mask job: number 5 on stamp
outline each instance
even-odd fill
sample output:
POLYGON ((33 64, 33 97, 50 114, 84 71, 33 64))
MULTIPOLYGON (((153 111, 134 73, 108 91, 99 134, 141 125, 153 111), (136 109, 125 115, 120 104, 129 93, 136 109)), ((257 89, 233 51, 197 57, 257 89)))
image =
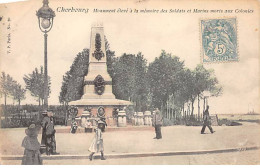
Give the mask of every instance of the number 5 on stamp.
POLYGON ((200 20, 200 24, 201 34, 200 33, 201 39, 201 59, 202 63, 210 63, 227 62, 231 62, 238 61, 238 54, 237 33, 237 25, 236 18, 227 18, 225 19, 204 19, 200 20))

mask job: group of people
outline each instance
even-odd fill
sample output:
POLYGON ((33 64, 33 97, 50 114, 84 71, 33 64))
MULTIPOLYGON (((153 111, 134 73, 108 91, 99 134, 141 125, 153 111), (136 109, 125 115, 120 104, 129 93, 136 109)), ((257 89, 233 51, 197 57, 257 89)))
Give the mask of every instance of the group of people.
MULTIPOLYGON (((41 145, 38 141, 37 137, 40 131, 41 127, 35 124, 31 124, 25 131, 26 135, 22 142, 22 147, 24 147, 24 155, 22 161, 22 165, 42 165, 41 152, 42 154, 41 146, 46 146, 46 155, 57 155, 56 148, 55 133, 53 115, 54 114, 50 111, 44 113, 44 117, 41 124, 42 128, 42 138, 41 145)), ((94 154, 100 152, 101 154, 101 160, 105 160, 104 153, 104 149, 103 138, 102 133, 104 132, 107 125, 103 118, 99 118, 99 120, 96 120, 97 124, 95 128, 95 135, 89 149, 90 152, 89 159, 91 162, 94 154)), ((156 135, 153 139, 162 139, 161 129, 162 123, 162 117, 158 108, 154 112, 152 122, 153 127, 155 127, 155 131, 156 135)), ((209 108, 209 105, 203 113, 203 126, 200 134, 204 134, 205 128, 208 127, 211 133, 215 133, 210 125, 209 108)))
MULTIPOLYGON (((45 151, 47 156, 52 155, 56 155, 60 154, 56 152, 56 144, 55 135, 56 131, 54 128, 54 122, 53 113, 50 111, 46 111, 48 112, 43 112, 44 117, 41 123, 41 127, 33 123, 24 131, 26 135, 22 142, 22 146, 24 149, 24 155, 22 159, 22 165, 42 165, 42 161, 41 154, 44 153, 44 149, 45 151), (42 126, 42 136, 41 145, 39 142, 37 138, 39 133, 41 129, 42 126)), ((103 141, 102 132, 104 132, 107 125, 103 118, 98 119, 100 120, 96 120, 97 124, 97 126, 95 129, 95 135, 90 147, 89 150, 91 153, 89 157, 90 161, 92 160, 94 153, 101 152, 101 160, 105 160, 104 153, 103 141)), ((73 125, 76 126, 75 121, 74 119, 73 125)), ((76 128, 72 133, 75 133, 76 128)))
MULTIPOLYGON (((85 127, 85 132, 92 132, 92 124, 90 120, 91 119, 86 119, 84 123, 81 123, 81 125, 83 127, 85 127)), ((75 134, 77 131, 78 125, 74 117, 71 122, 71 126, 70 133, 75 134)), ((84 120, 80 121, 82 122, 84 120)))
POLYGON ((44 150, 48 156, 51 155, 56 155, 60 154, 56 152, 56 145, 55 134, 56 130, 54 128, 54 122, 53 113, 50 111, 46 111, 42 113, 44 116, 40 126, 37 125, 33 123, 25 130, 26 136, 23 140, 22 145, 25 149, 24 150, 24 155, 22 161, 22 165, 40 165, 42 164, 41 153, 44 153, 44 150), (42 136, 41 145, 38 141, 37 137, 41 129, 42 126, 42 136))

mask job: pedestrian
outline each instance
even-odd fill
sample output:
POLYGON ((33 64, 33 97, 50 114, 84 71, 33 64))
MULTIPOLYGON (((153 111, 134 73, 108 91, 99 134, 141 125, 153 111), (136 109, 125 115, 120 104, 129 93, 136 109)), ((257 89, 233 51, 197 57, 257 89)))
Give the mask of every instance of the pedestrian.
POLYGON ((41 124, 42 124, 43 131, 42 134, 44 134, 42 141, 42 145, 43 144, 43 142, 46 147, 46 154, 49 155, 56 155, 60 154, 56 152, 56 143, 55 136, 56 130, 54 128, 54 120, 52 111, 47 111, 47 116, 44 117, 41 124))
POLYGON ((157 110, 155 110, 153 115, 152 122, 153 127, 155 127, 156 138, 155 136, 154 139, 162 139, 161 129, 162 123, 162 118, 160 114, 160 112, 158 108, 155 109, 157 110))
POLYGON ((207 105, 206 109, 203 114, 203 126, 201 130, 201 134, 204 134, 205 128, 208 127, 211 133, 214 133, 215 131, 214 132, 211 126, 210 118, 209 113, 209 106, 207 105))
MULTIPOLYGON (((46 152, 46 128, 42 127, 42 132, 41 145, 41 149, 40 150, 41 154, 42 154, 46 152)), ((42 122, 46 116, 47 118, 47 111, 43 111, 42 114, 43 118, 42 122)))
POLYGON ((31 124, 25 131, 26 135, 22 142, 22 147, 24 147, 24 154, 22 160, 22 165, 42 165, 42 160, 40 150, 40 144, 38 141, 37 137, 40 130, 40 126, 36 126, 35 124, 31 124))
POLYGON ((77 130, 78 126, 77 127, 77 123, 73 117, 71 124, 71 131, 69 131, 73 134, 75 134, 77 130))
POLYGON ((89 149, 89 150, 91 153, 89 156, 89 160, 92 161, 94 153, 102 152, 101 153, 101 160, 106 160, 104 156, 104 146, 103 141, 102 132, 104 132, 105 128, 106 125, 104 121, 100 120, 98 122, 97 128, 95 128, 95 135, 91 145, 89 149))

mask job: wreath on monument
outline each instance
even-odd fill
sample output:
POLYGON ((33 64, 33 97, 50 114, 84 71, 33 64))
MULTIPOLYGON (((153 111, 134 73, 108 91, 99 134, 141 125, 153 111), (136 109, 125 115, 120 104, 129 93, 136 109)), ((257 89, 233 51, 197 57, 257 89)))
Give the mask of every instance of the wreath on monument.
POLYGON ((102 95, 104 93, 105 87, 105 81, 101 75, 98 75, 95 79, 94 81, 95 91, 98 95, 102 95))
POLYGON ((100 106, 98 109, 97 116, 101 118, 104 118, 105 116, 105 111, 104 107, 100 106))
POLYGON ((102 57, 104 57, 104 54, 101 49, 101 37, 99 33, 97 33, 95 39, 95 50, 93 54, 92 54, 98 61, 101 60, 102 57))
POLYGON ((77 116, 78 112, 78 108, 76 106, 72 106, 71 107, 70 106, 68 110, 69 114, 73 117, 71 118, 75 118, 77 116))

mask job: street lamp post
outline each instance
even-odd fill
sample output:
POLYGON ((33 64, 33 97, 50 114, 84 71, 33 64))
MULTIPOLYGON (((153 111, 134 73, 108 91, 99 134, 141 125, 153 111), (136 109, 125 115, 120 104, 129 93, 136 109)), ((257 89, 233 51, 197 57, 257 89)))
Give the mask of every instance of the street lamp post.
POLYGON ((48 0, 43 0, 43 5, 36 13, 36 14, 38 18, 38 22, 40 30, 44 33, 44 110, 47 110, 48 108, 48 96, 49 92, 48 83, 48 79, 47 60, 47 38, 48 34, 47 33, 52 29, 53 23, 53 18, 55 17, 55 13, 48 5, 48 0))

